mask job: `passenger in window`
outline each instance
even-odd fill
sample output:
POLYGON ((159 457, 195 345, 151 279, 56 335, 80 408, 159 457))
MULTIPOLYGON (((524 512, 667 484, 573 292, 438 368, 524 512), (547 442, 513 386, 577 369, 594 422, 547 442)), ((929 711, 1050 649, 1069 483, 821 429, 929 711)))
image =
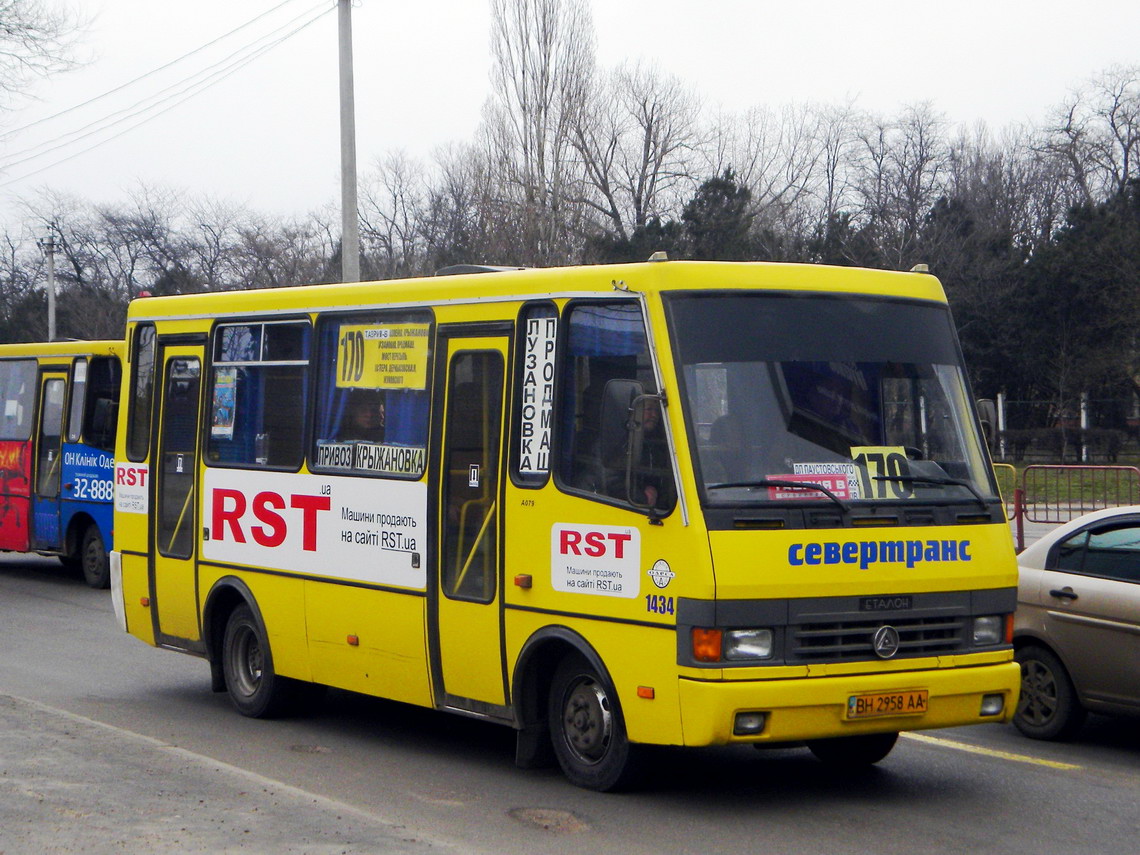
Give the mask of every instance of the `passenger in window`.
POLYGON ((386 418, 383 392, 368 390, 357 390, 352 393, 348 402, 348 414, 344 439, 379 443, 383 442, 386 418))

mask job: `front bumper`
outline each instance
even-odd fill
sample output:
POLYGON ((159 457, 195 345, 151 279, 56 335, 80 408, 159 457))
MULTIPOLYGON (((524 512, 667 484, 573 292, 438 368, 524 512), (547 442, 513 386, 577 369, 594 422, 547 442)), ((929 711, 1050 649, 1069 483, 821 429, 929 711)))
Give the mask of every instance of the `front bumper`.
POLYGON ((913 730, 1008 721, 1015 711, 1021 679, 1018 663, 1012 662, 955 668, 762 681, 700 681, 682 677, 679 688, 685 746, 719 745, 733 743, 794 742, 867 733, 913 730), (930 693, 927 711, 919 715, 894 715, 854 720, 844 719, 851 695, 924 689, 930 693), (739 736, 733 734, 735 716, 742 712, 765 712, 767 724, 759 735, 739 736), (999 693, 1006 698, 1000 714, 981 716, 982 697, 999 693))

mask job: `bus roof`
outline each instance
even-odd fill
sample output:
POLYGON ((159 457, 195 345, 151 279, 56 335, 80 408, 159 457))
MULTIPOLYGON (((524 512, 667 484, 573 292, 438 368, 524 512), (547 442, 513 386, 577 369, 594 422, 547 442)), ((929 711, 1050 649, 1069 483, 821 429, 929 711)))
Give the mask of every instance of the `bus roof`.
POLYGON ((0 358, 23 357, 49 358, 58 357, 122 355, 124 342, 117 340, 63 340, 59 341, 6 344, 0 344, 0 358))
POLYGON ((127 315, 133 321, 167 318, 191 319, 250 314, 295 314, 313 311, 377 307, 420 307, 475 302, 500 302, 548 298, 619 296, 624 292, 660 293, 674 291, 765 290, 903 297, 946 303, 945 292, 936 277, 920 271, 906 272, 807 264, 748 262, 656 261, 639 263, 548 268, 524 268, 433 277, 205 293, 135 299, 127 315))

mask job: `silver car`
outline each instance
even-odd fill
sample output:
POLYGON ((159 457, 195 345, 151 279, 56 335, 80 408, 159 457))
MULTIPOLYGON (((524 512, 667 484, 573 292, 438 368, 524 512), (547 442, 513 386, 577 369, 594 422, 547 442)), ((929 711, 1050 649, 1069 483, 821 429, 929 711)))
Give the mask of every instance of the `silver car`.
POLYGON ((1018 558, 1020 579, 1014 634, 1015 651, 1022 670, 1022 692, 1013 722, 1024 735, 1041 739, 1063 739, 1074 734, 1089 712, 1140 716, 1140 505, 1092 512, 1067 523, 1027 548, 1018 558))

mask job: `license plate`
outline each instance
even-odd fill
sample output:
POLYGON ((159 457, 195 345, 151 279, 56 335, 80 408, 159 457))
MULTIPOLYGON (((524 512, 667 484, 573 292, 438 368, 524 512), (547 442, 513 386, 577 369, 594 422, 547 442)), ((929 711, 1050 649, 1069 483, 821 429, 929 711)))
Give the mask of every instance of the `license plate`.
POLYGON ((928 708, 928 690, 912 690, 908 691, 853 695, 848 698, 846 714, 845 718, 849 720, 883 716, 920 715, 926 713, 928 708))

